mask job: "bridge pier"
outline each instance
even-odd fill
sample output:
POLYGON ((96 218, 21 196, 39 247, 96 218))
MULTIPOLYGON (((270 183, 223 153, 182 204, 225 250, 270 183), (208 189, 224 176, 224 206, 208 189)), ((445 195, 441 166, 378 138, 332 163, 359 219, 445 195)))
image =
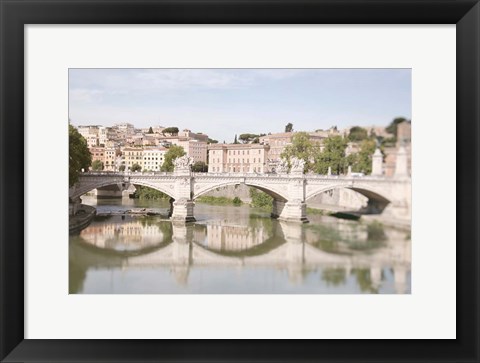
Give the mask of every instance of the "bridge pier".
POLYGON ((285 202, 274 199, 272 203, 272 212, 271 214, 272 218, 278 219, 283 221, 292 222, 308 223, 309 222, 306 215, 306 203, 302 201, 298 200, 290 201, 285 202))
POLYGON ((69 215, 72 216, 76 215, 77 211, 80 209, 82 200, 81 199, 80 197, 76 197, 76 198, 70 200, 69 205, 69 215))
POLYGON ((277 219, 279 218, 282 213, 284 208, 285 208, 285 203, 286 202, 275 199, 273 199, 272 204, 272 210, 271 217, 277 219))
POLYGON ((186 223, 195 221, 194 214, 194 207, 195 203, 191 200, 187 200, 186 198, 182 198, 173 202, 173 209, 172 213, 171 220, 175 222, 182 222, 186 223))
POLYGON ((112 184, 112 185, 101 187, 95 189, 95 193, 96 199, 112 199, 116 198, 121 199, 123 196, 123 190, 125 189, 117 184, 112 184))

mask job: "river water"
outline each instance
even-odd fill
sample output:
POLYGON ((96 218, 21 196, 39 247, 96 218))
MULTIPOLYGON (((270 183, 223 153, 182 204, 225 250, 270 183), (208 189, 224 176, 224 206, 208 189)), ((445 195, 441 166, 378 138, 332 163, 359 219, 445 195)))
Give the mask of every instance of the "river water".
POLYGON ((308 214, 309 224, 287 223, 271 219, 267 211, 246 206, 214 206, 197 203, 195 210, 196 223, 188 224, 172 224, 166 217, 169 202, 132 199, 97 200, 84 195, 83 203, 95 206, 99 215, 78 235, 69 236, 69 293, 98 294, 240 294, 409 294, 411 290, 411 244, 409 232, 372 223, 353 221, 315 214, 308 214), (159 216, 137 216, 120 213, 136 208, 145 208, 163 214, 159 216))

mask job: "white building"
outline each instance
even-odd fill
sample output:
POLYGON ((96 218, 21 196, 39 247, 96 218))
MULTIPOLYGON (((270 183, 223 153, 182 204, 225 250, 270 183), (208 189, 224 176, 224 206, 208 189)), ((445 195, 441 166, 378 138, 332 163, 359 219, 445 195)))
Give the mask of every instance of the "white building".
POLYGON ((211 173, 264 173, 268 171, 268 167, 267 163, 268 157, 269 145, 255 144, 210 144, 208 148, 209 150, 208 163, 209 167, 208 172, 211 173))
POLYGON ((164 156, 167 150, 166 148, 159 147, 161 148, 145 148, 143 151, 143 169, 149 171, 160 171, 162 165, 164 161, 164 156))

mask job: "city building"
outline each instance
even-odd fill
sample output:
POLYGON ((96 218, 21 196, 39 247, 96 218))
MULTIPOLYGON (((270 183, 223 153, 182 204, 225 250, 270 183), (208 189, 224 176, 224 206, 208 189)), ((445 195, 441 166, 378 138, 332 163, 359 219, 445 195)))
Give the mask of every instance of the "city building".
POLYGON ((118 134, 119 137, 123 137, 124 138, 131 136, 133 136, 135 134, 135 130, 134 125, 133 125, 129 123, 117 123, 119 124, 115 124, 112 128, 116 130, 118 134))
POLYGON ((208 173, 264 173, 269 170, 267 163, 270 146, 261 144, 211 144, 208 147, 209 152, 208 161, 209 168, 208 173))
POLYGON ((397 126, 397 146, 399 146, 402 144, 407 145, 411 143, 411 121, 406 121, 399 123, 397 126))
POLYGON ((278 133, 266 135, 259 138, 260 145, 261 144, 269 145, 270 147, 268 155, 269 162, 274 164, 278 162, 281 158, 281 154, 287 145, 291 143, 294 132, 286 132, 284 133, 278 133))
POLYGON ((194 162, 202 162, 207 163, 207 154, 208 146, 207 142, 199 141, 195 139, 181 138, 171 139, 171 143, 182 147, 188 156, 192 158, 194 162))
POLYGON ((160 171, 162 165, 164 161, 164 156, 168 149, 161 147, 154 148, 143 148, 143 170, 152 171, 160 171))
POLYGON ((99 126, 93 125, 90 125, 86 126, 78 126, 77 130, 85 139, 89 148, 99 146, 99 126))
POLYGON ((89 147, 89 150, 92 157, 92 165, 93 163, 93 162, 98 160, 104 164, 105 154, 105 148, 101 147, 89 147))
POLYGON ((179 132, 178 135, 179 138, 186 138, 195 140, 200 141, 207 142, 208 140, 208 135, 201 133, 194 133, 190 130, 188 129, 184 129, 184 130, 179 132))
POLYGON ((397 162, 397 155, 401 147, 404 148, 407 155, 407 165, 408 173, 411 174, 411 121, 404 121, 397 125, 396 143, 395 147, 385 148, 384 151, 385 158, 384 159, 384 164, 385 176, 389 177, 394 176, 397 162))
POLYGON ((116 149, 112 147, 106 147, 104 150, 104 170, 109 171, 116 171, 117 169, 116 163, 117 153, 116 149))
POLYGON ((123 154, 125 162, 125 169, 126 171, 131 170, 132 166, 136 164, 140 165, 142 171, 144 169, 143 166, 143 148, 139 147, 125 147, 123 150, 123 154))

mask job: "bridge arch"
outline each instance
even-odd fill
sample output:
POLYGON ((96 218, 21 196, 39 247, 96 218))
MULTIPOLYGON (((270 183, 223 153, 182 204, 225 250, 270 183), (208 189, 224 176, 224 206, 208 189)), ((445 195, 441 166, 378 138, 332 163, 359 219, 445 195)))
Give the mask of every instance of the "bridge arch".
POLYGON ((154 184, 142 181, 138 181, 134 180, 136 181, 130 181, 130 184, 137 185, 139 185, 151 188, 161 192, 165 194, 174 199, 176 199, 174 193, 173 195, 173 191, 163 186, 161 186, 154 184))
POLYGON ((279 191, 261 184, 259 183, 245 182, 231 181, 227 181, 229 182, 224 182, 204 188, 195 193, 194 194, 192 199, 196 199, 201 196, 218 188, 234 185, 239 185, 243 184, 260 190, 264 192, 275 199, 275 200, 279 200, 283 202, 287 202, 288 200, 287 196, 279 191))
POLYGON ((278 239, 277 236, 271 236, 264 241, 260 244, 243 250, 221 250, 209 247, 201 244, 197 242, 193 242, 194 245, 199 248, 206 251, 218 256, 234 258, 244 258, 260 256, 265 255, 277 249, 286 243, 286 241, 278 239))
POLYGON ((144 181, 138 180, 128 181, 124 181, 122 178, 117 180, 100 180, 92 182, 85 185, 81 185, 80 188, 76 189, 71 193, 70 198, 74 199, 91 191, 95 189, 112 185, 124 184, 128 184, 139 185, 151 188, 159 191, 175 199, 173 192, 166 187, 144 181))
POLYGON ((309 191, 305 198, 306 203, 313 198, 321 194, 332 190, 336 190, 347 189, 352 190, 362 195, 368 199, 368 204, 366 208, 364 208, 365 212, 374 213, 381 213, 392 200, 385 192, 377 190, 369 186, 361 185, 356 185, 346 184, 344 185, 335 185, 323 187, 317 190, 309 191))

